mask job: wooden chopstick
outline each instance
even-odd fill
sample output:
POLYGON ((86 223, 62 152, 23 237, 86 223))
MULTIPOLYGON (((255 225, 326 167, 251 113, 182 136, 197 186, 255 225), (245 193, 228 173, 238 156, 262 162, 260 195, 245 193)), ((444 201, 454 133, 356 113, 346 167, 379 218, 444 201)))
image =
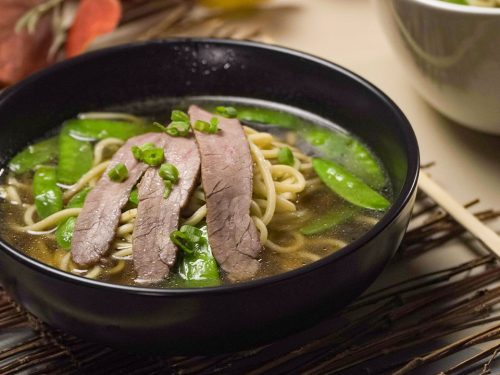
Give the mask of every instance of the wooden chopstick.
POLYGON ((466 229, 479 240, 492 252, 498 257, 500 258, 500 236, 479 220, 452 197, 440 186, 429 177, 426 173, 421 170, 418 184, 420 189, 439 205, 451 216, 466 229))

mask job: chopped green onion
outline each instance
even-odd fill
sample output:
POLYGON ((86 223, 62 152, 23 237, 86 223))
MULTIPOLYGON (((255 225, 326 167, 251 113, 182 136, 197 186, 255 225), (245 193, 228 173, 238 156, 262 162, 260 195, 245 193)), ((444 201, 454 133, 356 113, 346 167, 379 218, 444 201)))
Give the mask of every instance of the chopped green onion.
POLYGON ((121 182, 128 178, 128 171, 126 166, 122 163, 117 163, 113 168, 108 171, 108 176, 112 181, 117 182, 121 182))
POLYGON ((154 127, 155 126, 164 132, 166 132, 166 127, 163 125, 157 122, 153 122, 154 127))
POLYGON ((185 137, 189 135, 190 128, 190 124, 189 122, 179 121, 173 121, 166 127, 156 122, 153 124, 162 130, 164 132, 169 135, 174 137, 181 136, 185 137))
POLYGON ((128 202, 132 204, 133 205, 137 206, 139 202, 138 194, 138 190, 139 189, 135 188, 131 191, 128 202))
POLYGON ((203 240, 203 232, 199 229, 193 226, 187 225, 183 225, 179 230, 173 231, 170 235, 172 242, 177 246, 184 251, 189 254, 193 253, 195 245, 199 243, 203 240))
POLYGON ((163 180, 170 181, 175 184, 178 180, 179 176, 179 172, 177 168, 172 164, 168 163, 165 163, 160 166, 158 173, 163 180))
POLYGON ((194 125, 194 128, 199 131, 206 133, 213 134, 217 133, 218 129, 218 119, 214 117, 213 117, 210 122, 203 121, 201 120, 197 120, 194 125))
POLYGON ((131 149, 131 151, 135 159, 140 161, 142 158, 142 150, 137 146, 132 146, 131 149))
POLYGON ((279 164, 290 165, 290 166, 294 165, 294 156, 290 148, 286 147, 282 147, 278 152, 278 157, 277 155, 278 162, 279 164))
POLYGON ((157 147, 153 148, 147 149, 142 152, 142 161, 147 164, 151 166, 158 166, 163 163, 164 159, 164 150, 161 148, 155 148, 157 147))
POLYGON ((164 187, 165 187, 164 191, 163 198, 166 199, 169 197, 172 191, 173 187, 173 185, 172 181, 168 180, 164 180, 164 187))
POLYGON ((192 244, 188 241, 188 237, 187 234, 180 231, 181 230, 176 230, 171 233, 170 236, 171 241, 180 249, 189 254, 193 253, 193 249, 189 247, 192 244))
POLYGON ((167 134, 174 136, 180 136, 185 137, 189 135, 190 128, 190 124, 185 122, 178 121, 174 121, 169 124, 166 130, 167 134))
POLYGON ((132 146, 131 149, 133 156, 139 161, 143 161, 143 155, 144 151, 154 149, 156 148, 156 145, 152 143, 145 143, 139 147, 137 146, 132 146))
POLYGON ((216 108, 216 113, 224 117, 229 118, 236 118, 238 113, 237 114, 237 110, 233 107, 229 107, 219 106, 217 107, 216 108))
POLYGON ((183 111, 179 110, 173 110, 171 113, 171 120, 174 122, 184 122, 189 124, 189 118, 188 114, 183 111))
POLYGON ((183 225, 180 229, 180 231, 187 234, 189 239, 192 243, 196 243, 200 242, 202 235, 203 237, 203 232, 198 228, 194 226, 188 225, 183 225))

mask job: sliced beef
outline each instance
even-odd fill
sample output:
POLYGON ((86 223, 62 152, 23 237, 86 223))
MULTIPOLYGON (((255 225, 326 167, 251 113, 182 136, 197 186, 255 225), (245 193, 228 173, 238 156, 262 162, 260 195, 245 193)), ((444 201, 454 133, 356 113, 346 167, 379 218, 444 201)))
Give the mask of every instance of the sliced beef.
POLYGON ((131 191, 133 187, 148 168, 146 164, 137 161, 130 150, 133 145, 140 146, 145 143, 155 143, 159 148, 163 146, 163 138, 161 134, 155 133, 149 133, 129 139, 114 155, 109 166, 96 185, 87 196, 83 209, 77 219, 72 241, 72 258, 75 263, 86 266, 96 263, 107 251, 115 235, 122 209, 127 202, 131 191), (128 178, 120 183, 114 182, 109 179, 107 172, 118 163, 124 163, 128 170, 128 178))
MULTIPOLYGON (((201 155, 201 172, 203 188, 206 196, 208 237, 214 256, 221 267, 232 280, 242 280, 250 278, 255 275, 260 266, 257 257, 262 247, 257 230, 250 216, 250 207, 252 196, 253 163, 250 152, 248 143, 241 125, 238 120, 219 117, 219 132, 215 134, 207 134, 195 130, 195 135, 201 155)), ((191 123, 200 120, 209 122, 214 115, 195 106, 191 106, 189 112, 191 123)))
POLYGON ((179 170, 179 179, 168 198, 164 198, 164 183, 158 172, 158 168, 149 168, 140 182, 138 193, 139 200, 138 211, 133 234, 133 254, 134 266, 138 276, 137 281, 145 283, 158 282, 165 278, 168 274, 170 268, 175 264, 177 248, 170 240, 170 233, 178 228, 180 211, 188 202, 191 192, 196 184, 200 166, 200 159, 198 149, 194 138, 174 137, 163 135, 165 139, 165 161, 172 164, 179 170))

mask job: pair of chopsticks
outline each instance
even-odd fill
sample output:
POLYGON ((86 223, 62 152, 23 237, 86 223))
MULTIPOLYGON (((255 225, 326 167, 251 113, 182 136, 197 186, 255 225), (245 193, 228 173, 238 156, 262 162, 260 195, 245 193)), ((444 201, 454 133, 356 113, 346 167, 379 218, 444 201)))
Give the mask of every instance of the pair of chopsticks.
POLYGON ((451 196, 440 186, 429 177, 426 172, 421 170, 418 184, 420 189, 426 194, 460 224, 466 229, 486 247, 490 251, 500 259, 500 236, 478 219, 451 196))

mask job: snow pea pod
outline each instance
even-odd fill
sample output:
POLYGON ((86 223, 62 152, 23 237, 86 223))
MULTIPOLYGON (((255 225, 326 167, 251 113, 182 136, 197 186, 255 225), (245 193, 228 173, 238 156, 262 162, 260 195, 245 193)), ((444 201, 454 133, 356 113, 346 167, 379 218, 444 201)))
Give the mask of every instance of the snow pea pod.
POLYGON ((151 124, 141 124, 122 121, 105 120, 97 119, 74 119, 66 121, 60 134, 59 147, 59 160, 58 173, 59 181, 65 184, 74 184, 85 173, 92 167, 93 155, 92 146, 89 141, 100 140, 111 137, 126 140, 131 137, 149 132, 158 132, 157 128, 151 124))
POLYGON ((180 280, 180 285, 184 287, 194 287, 215 286, 219 285, 221 281, 218 266, 212 254, 208 239, 207 226, 200 227, 202 234, 199 242, 193 244, 191 253, 184 251, 182 253, 183 255, 178 267, 178 276, 180 280))
POLYGON ((371 188, 360 179, 339 164, 334 162, 317 158, 314 158, 312 163, 315 171, 325 185, 329 187, 334 192, 347 201, 357 206, 364 208, 383 211, 389 207, 390 203, 387 199, 371 188))
POLYGON ((55 160, 58 155, 58 137, 53 137, 34 144, 27 147, 19 153, 10 161, 9 166, 11 171, 17 174, 22 174, 34 169, 37 166, 55 160))
POLYGON ((306 141, 320 151, 323 157, 333 160, 342 165, 374 189, 381 189, 386 183, 386 177, 380 165, 370 151, 360 142, 356 139, 343 133, 333 131, 323 128, 309 126, 300 130, 299 133, 306 141))
POLYGON ((84 174, 91 169, 93 162, 93 149, 91 144, 89 141, 76 139, 70 133, 70 128, 64 125, 59 137, 59 160, 57 170, 57 174, 59 182, 70 185, 76 183, 80 178, 84 174))
POLYGON ((71 119, 73 120, 66 121, 64 127, 68 129, 70 135, 76 138, 90 140, 100 140, 111 137, 126 140, 134 136, 150 132, 156 132, 160 131, 152 124, 143 124, 121 121, 94 119, 71 119))
POLYGON ((341 209, 336 207, 321 215, 316 217, 303 227, 300 230, 301 233, 308 236, 321 233, 343 223, 348 220, 354 215, 355 211, 353 208, 345 207, 341 209))
POLYGON ((239 120, 258 123, 263 124, 274 125, 279 127, 293 130, 299 128, 300 124, 301 126, 303 122, 296 117, 290 114, 283 112, 264 108, 242 107, 237 107, 237 117, 239 120))
MULTIPOLYGON (((71 217, 58 224, 55 234, 56 241, 59 246, 63 249, 68 250, 71 248, 71 242, 73 235, 76 219, 75 217, 71 217)), ((86 198, 91 189, 92 188, 87 187, 79 192, 73 196, 66 206, 66 208, 79 208, 83 207, 86 198)))
POLYGON ((70 217, 59 224, 55 232, 55 236, 58 246, 65 250, 69 250, 71 247, 71 243, 76 222, 76 217, 70 217))
POLYGON ((47 217, 61 210, 63 206, 63 201, 61 188, 57 184, 57 179, 55 167, 42 166, 35 171, 33 182, 33 192, 37 214, 41 218, 47 217))
POLYGON ((66 208, 79 208, 83 207, 86 198, 91 189, 90 187, 86 187, 74 195, 69 201, 66 206, 66 208))

